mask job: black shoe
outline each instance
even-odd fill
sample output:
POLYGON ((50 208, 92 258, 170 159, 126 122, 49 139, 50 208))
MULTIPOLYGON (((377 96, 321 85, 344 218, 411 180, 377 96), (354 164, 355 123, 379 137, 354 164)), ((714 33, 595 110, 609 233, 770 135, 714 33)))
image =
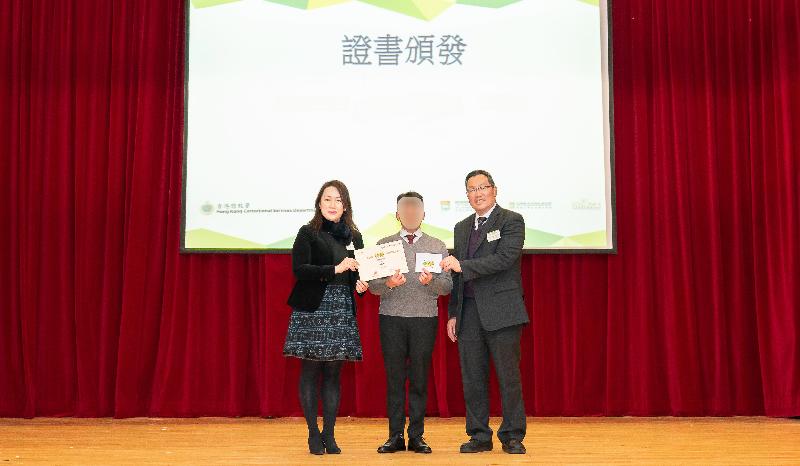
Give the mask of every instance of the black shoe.
POLYGON ((512 439, 502 445, 504 446, 502 447, 503 451, 509 454, 526 454, 526 447, 522 444, 520 440, 512 439))
POLYGON ((323 433, 321 437, 322 438, 322 442, 324 446, 325 452, 329 454, 340 454, 341 450, 338 446, 333 435, 328 435, 323 433))
POLYGON ((428 444, 427 444, 422 436, 410 438, 408 444, 408 450, 417 453, 421 453, 428 454, 432 452, 432 450, 428 444))
POLYGON ((308 439, 309 453, 316 455, 323 455, 325 448, 319 433, 310 433, 308 439))
POLYGON ((377 449, 377 453, 393 453, 397 451, 405 451, 406 449, 405 441, 402 435, 395 435, 390 437, 386 442, 377 449))
POLYGON ((491 451, 493 447, 492 441, 481 441, 474 439, 470 439, 469 441, 461 445, 460 449, 460 453, 475 453, 487 451, 491 451))

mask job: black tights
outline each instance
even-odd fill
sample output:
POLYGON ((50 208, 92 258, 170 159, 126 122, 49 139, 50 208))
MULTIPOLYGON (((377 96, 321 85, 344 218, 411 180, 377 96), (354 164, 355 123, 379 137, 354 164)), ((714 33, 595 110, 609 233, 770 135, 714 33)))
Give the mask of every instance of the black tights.
POLYGON ((340 401, 340 372, 344 361, 323 361, 303 360, 299 384, 299 397, 310 435, 320 434, 317 422, 319 382, 322 376, 321 386, 323 413, 323 425, 322 436, 333 437, 335 423, 340 401))

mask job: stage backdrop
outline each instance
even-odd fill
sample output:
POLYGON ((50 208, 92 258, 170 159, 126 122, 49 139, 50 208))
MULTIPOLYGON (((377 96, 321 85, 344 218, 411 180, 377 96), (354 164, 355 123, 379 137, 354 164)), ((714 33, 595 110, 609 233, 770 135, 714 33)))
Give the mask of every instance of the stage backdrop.
MULTIPOLYGON (((286 255, 180 255, 185 23, 182 0, 142 0, 137 2, 8 0, 0 3, 0 377, 0 416, 90 416, 299 415, 296 389, 298 362, 280 356, 289 310, 284 303, 293 281, 286 255)), ((533 319, 524 332, 522 367, 527 413, 534 415, 800 415, 800 251, 800 185, 796 134, 800 134, 800 13, 796 1, 617 0, 613 1, 613 62, 619 254, 615 255, 527 255, 522 262, 526 301, 533 319)), ((369 297, 358 304, 366 360, 346 368, 341 415, 383 416, 384 377, 377 335, 377 300, 369 297)), ((464 414, 457 353, 441 332, 435 351, 429 413, 444 416, 464 414)), ((495 388, 492 412, 499 413, 495 388)))
POLYGON ((452 226, 473 211, 466 198, 464 175, 479 167, 490 171, 499 184, 499 201, 525 217, 525 250, 603 251, 613 250, 613 219, 609 92, 607 0, 191 0, 188 9, 186 144, 183 247, 190 251, 289 251, 299 226, 313 214, 315 196, 323 180, 344 179, 355 202, 354 212, 367 246, 400 229, 395 217, 395 197, 400 192, 419 191, 426 199, 426 215, 422 230, 453 247, 452 226))

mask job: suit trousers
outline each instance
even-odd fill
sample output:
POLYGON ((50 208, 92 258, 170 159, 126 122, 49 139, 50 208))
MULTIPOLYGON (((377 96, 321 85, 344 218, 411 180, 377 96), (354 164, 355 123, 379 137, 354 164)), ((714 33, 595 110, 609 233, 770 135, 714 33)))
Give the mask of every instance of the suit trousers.
POLYGON ((487 332, 481 324, 476 301, 470 298, 464 298, 458 337, 458 344, 466 409, 466 432, 470 437, 480 441, 488 441, 492 439, 492 431, 489 425, 489 368, 490 358, 494 365, 501 396, 503 420, 496 434, 503 444, 512 439, 523 441, 526 433, 526 420, 519 365, 520 361, 520 340, 522 324, 487 332))

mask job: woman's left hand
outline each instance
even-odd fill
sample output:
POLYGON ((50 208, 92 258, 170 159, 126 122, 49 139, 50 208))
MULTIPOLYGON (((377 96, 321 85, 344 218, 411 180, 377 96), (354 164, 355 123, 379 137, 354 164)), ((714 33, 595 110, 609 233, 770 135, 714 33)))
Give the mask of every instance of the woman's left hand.
POLYGON ((362 294, 366 292, 369 286, 368 283, 361 280, 357 280, 356 287, 356 291, 357 293, 362 294))

